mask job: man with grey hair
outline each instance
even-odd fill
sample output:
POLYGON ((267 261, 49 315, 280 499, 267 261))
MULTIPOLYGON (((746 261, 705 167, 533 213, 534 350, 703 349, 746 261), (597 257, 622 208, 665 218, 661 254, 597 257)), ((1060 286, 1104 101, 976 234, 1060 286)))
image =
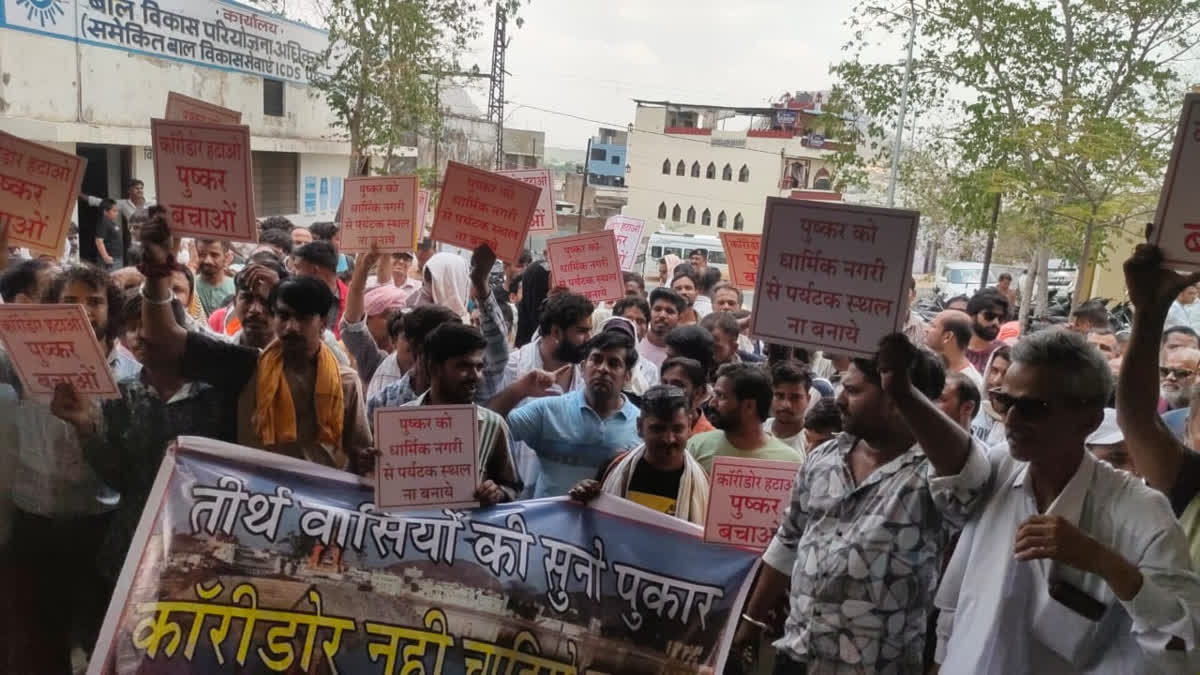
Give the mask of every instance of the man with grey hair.
POLYGON ((1200 368, 1200 349, 1182 348, 1165 353, 1159 369, 1160 381, 1160 394, 1167 406, 1168 410, 1187 408, 1190 402, 1193 386, 1196 382, 1197 369, 1200 368))
POLYGON ((991 403, 1005 418, 1008 442, 989 451, 993 482, 989 499, 964 529, 936 597, 939 610, 937 657, 943 672, 976 674, 1196 672, 1196 643, 1200 635, 1200 579, 1191 573, 1186 540, 1164 496, 1137 478, 1096 459, 1087 449, 1088 438, 1100 427, 1114 382, 1105 358, 1078 333, 1053 329, 1028 336, 1012 347, 1012 363, 991 403))

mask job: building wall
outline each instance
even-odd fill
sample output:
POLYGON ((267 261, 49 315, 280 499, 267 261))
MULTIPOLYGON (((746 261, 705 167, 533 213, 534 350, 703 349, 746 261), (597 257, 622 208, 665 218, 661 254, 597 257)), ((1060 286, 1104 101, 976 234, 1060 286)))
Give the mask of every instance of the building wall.
POLYGON ((785 158, 801 158, 810 162, 810 174, 815 176, 820 169, 830 170, 827 158, 831 151, 805 147, 801 138, 773 138, 751 137, 744 131, 712 131, 707 134, 664 134, 667 110, 655 107, 639 107, 628 146, 629 171, 626 177, 629 199, 623 214, 645 219, 651 232, 664 227, 677 232, 714 235, 720 231, 717 226, 720 212, 726 213, 726 229, 733 231, 736 215, 741 214, 746 232, 761 232, 766 196, 790 196, 791 189, 781 186, 785 158), (695 208, 695 224, 686 223, 688 208, 695 208), (711 225, 701 225, 704 209, 710 210, 711 225), (738 181, 743 165, 750 171, 747 182, 738 181), (731 181, 722 180, 725 165, 731 168, 731 181), (692 165, 699 162, 700 178, 692 177, 692 165), (709 163, 714 165, 716 178, 706 178, 709 163), (685 164, 683 177, 675 174, 679 160, 685 164), (680 207, 680 221, 674 222, 672 217, 675 205, 680 207), (659 205, 666 205, 666 218, 659 218, 659 205), (663 161, 669 161, 670 172, 663 175, 663 161))
POLYGON ((590 159, 588 165, 588 173, 595 175, 624 179, 628 155, 626 146, 610 143, 596 143, 594 140, 590 146, 594 157, 597 151, 603 151, 605 159, 590 159), (616 163, 612 163, 615 157, 617 159, 616 163))

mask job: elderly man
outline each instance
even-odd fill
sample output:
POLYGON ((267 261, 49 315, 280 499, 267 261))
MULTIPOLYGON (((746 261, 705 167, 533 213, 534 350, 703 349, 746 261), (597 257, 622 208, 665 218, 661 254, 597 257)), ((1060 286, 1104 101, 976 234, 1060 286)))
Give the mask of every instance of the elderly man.
POLYGON ((989 451, 993 485, 989 498, 964 529, 936 597, 939 610, 937 658, 944 672, 998 675, 1013 673, 1131 673, 1196 672, 1196 641, 1200 634, 1200 579, 1191 573, 1186 540, 1164 497, 1142 481, 1097 460, 1087 449, 1087 441, 1104 419, 1103 408, 1112 391, 1112 375, 1102 356, 1078 334, 1070 331, 1043 331, 1027 337, 1012 348, 1012 363, 992 404, 1006 417, 1008 442, 989 451))
POLYGON ((1118 423, 1116 410, 1112 408, 1104 408, 1104 418, 1097 430, 1090 435, 1086 441, 1087 449, 1099 460, 1107 462, 1115 468, 1126 471, 1134 475, 1139 475, 1126 446, 1123 433, 1118 423))
POLYGON ((1197 368, 1200 367, 1200 350, 1190 349, 1178 349, 1164 354, 1162 364, 1159 368, 1160 384, 1160 394, 1168 410, 1174 410, 1188 407, 1193 387, 1196 381, 1197 368))

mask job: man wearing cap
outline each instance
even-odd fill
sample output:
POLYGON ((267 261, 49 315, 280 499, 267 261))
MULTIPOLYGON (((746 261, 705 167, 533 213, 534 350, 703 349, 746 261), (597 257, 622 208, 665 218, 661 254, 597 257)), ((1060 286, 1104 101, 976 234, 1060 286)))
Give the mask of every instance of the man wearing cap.
POLYGON ((1105 408, 1104 413, 1104 418, 1099 428, 1089 436, 1086 442, 1087 449, 1098 459, 1111 465, 1115 468, 1123 470, 1135 475, 1139 475, 1126 446, 1124 436, 1117 422, 1116 410, 1112 408, 1105 408))
POLYGON ((381 254, 376 246, 372 245, 371 251, 364 255, 354 269, 346 296, 345 310, 341 319, 339 330, 346 348, 354 358, 358 373, 363 383, 370 383, 376 371, 386 362, 390 361, 390 368, 397 379, 403 376, 396 365, 389 325, 404 304, 407 294, 394 285, 379 286, 364 294, 367 277, 371 267, 380 262, 381 254))

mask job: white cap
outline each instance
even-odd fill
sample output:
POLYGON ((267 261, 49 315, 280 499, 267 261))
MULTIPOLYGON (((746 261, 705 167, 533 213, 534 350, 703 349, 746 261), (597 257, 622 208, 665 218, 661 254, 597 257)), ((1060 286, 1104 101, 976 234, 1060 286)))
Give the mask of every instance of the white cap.
POLYGON ((1122 431, 1117 422, 1116 410, 1112 408, 1104 408, 1104 418, 1100 426, 1087 438, 1086 443, 1089 445, 1112 445, 1124 442, 1124 436, 1122 431))

